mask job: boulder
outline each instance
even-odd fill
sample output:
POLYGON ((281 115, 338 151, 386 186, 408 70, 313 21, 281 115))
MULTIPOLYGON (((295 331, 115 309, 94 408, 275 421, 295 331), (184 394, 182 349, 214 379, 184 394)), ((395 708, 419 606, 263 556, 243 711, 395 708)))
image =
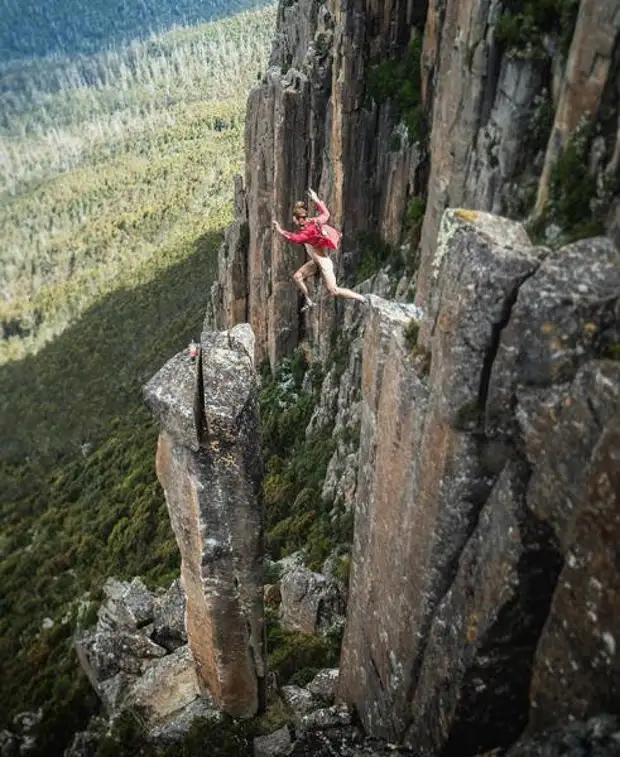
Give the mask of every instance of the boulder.
POLYGON ((285 574, 280 583, 281 600, 280 611, 282 626, 287 629, 300 631, 310 634, 327 630, 337 619, 342 618, 345 610, 345 605, 338 583, 303 567, 299 567, 285 574))
POLYGON ((107 626, 110 630, 115 628, 138 629, 143 627, 153 620, 153 596, 140 578, 136 577, 130 582, 120 581, 110 576, 106 581, 103 587, 103 591, 106 599, 99 609, 98 615, 100 630, 107 626))
POLYGON ((338 667, 333 669, 326 669, 319 671, 306 688, 312 694, 327 703, 332 704, 335 697, 336 689, 338 683, 339 673, 338 667))
POLYGON ((254 757, 285 757, 289 754, 292 743, 291 735, 289 730, 286 726, 268 735, 255 738, 253 742, 254 757))
POLYGON ((286 704, 292 711, 298 721, 300 721, 301 717, 317 708, 319 703, 312 693, 306 688, 290 685, 286 685, 281 688, 281 697, 286 704))

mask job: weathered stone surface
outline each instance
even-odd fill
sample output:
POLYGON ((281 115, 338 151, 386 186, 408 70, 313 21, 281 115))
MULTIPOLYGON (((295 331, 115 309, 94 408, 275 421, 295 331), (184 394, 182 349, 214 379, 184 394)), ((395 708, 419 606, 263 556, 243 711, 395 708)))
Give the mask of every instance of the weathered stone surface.
POLYGON ((317 699, 311 693, 308 689, 291 685, 286 685, 281 688, 281 695, 283 700, 293 712, 296 718, 300 720, 302 716, 316 709, 319 704, 317 699))
POLYGON ((363 737, 359 729, 353 726, 343 726, 339 727, 330 727, 326 730, 307 730, 300 733, 289 753, 289 757, 393 757, 396 753, 400 757, 415 757, 415 753, 395 745, 363 737))
POLYGON ((586 721, 567 723, 550 729, 531 739, 524 739, 520 741, 506 753, 506 757, 582 757, 586 755, 590 757, 616 757, 620 752, 620 721, 617 716, 599 715, 586 721))
POLYGON ((315 710, 303 716, 300 725, 303 730, 323 730, 351 725, 351 714, 347 707, 341 704, 315 710))
POLYGON ((536 516, 546 521, 553 530, 556 539, 565 555, 570 548, 573 537, 574 520, 587 501, 586 486, 591 473, 590 467, 594 452, 604 430, 620 409, 620 364, 609 361, 592 361, 580 370, 565 397, 562 410, 550 432, 545 450, 541 455, 533 475, 528 495, 528 502, 536 516))
POLYGON ((77 637, 75 644, 79 660, 93 687, 100 695, 102 694, 101 683, 121 672, 137 677, 142 672, 144 660, 166 656, 166 650, 153 642, 143 634, 116 629, 110 632, 100 631, 89 632, 77 637))
POLYGON ((340 695, 356 707, 368 732, 390 739, 401 738, 409 723, 411 689, 417 679, 434 609, 451 584, 455 565, 504 461, 491 475, 476 435, 477 407, 484 406, 489 370, 499 334, 522 281, 536 270, 538 258, 519 225, 482 214, 463 214, 447 212, 434 275, 436 290, 429 299, 428 319, 422 323, 417 346, 406 342, 403 332, 408 318, 381 333, 372 323, 382 315, 375 301, 365 331, 361 444, 354 541, 347 622, 341 662, 340 695), (430 376, 418 373, 410 352, 431 349, 430 376), (403 571, 406 565, 416 565, 416 570, 403 571), (398 591, 385 591, 384 586, 398 587, 398 591))
MULTIPOLYGON (((178 579, 165 591, 150 592, 139 578, 127 583, 110 578, 104 586, 106 597, 100 609, 96 628, 78 634, 75 642, 78 658, 93 687, 101 699, 111 721, 123 711, 139 708, 145 719, 144 725, 153 739, 163 741, 177 740, 187 734, 194 716, 216 716, 211 696, 203 697, 198 686, 194 661, 183 639, 187 640, 184 629, 184 595, 178 579)), ((107 728, 95 719, 89 728, 73 743, 70 754, 86 757, 95 747, 107 728)))
POLYGON ((153 618, 154 626, 151 637, 156 643, 171 651, 188 642, 185 627, 185 613, 186 599, 180 580, 175 580, 164 594, 155 598, 153 605, 153 618))
POLYGON ((246 199, 242 177, 237 176, 234 183, 235 201, 235 213, 233 222, 225 231, 224 238, 218 254, 218 279, 212 286, 206 329, 221 330, 247 321, 247 294, 248 288, 247 267, 249 236, 246 199))
POLYGON ((103 590, 107 599, 101 607, 99 613, 99 628, 107 625, 111 628, 123 627, 140 628, 148 624, 153 618, 153 596, 140 578, 136 576, 131 583, 120 581, 113 578, 108 578, 104 585, 103 590))
POLYGON ((370 296, 370 303, 371 307, 364 333, 363 357, 361 385, 364 403, 368 405, 373 412, 377 411, 382 389, 383 376, 385 363, 388 357, 391 339, 393 334, 404 329, 409 324, 413 317, 414 309, 408 305, 386 301, 374 296, 370 296))
POLYGON ((199 719, 204 720, 218 720, 222 717, 221 712, 215 707, 211 697, 198 696, 187 704, 183 709, 174 711, 168 716, 158 721, 149 729, 148 737, 151 742, 158 744, 172 743, 181 741, 187 737, 194 722, 199 719))
POLYGON ((436 247, 437 237, 443 212, 448 207, 469 207, 486 211, 500 212, 521 158, 537 95, 543 82, 544 61, 503 58, 494 37, 494 28, 502 15, 503 5, 496 0, 430 0, 424 35, 422 62, 423 92, 427 106, 431 108, 430 165, 426 211, 421 236, 421 263, 416 301, 424 308, 431 288, 429 273, 436 247))
POLYGON ((499 746, 509 746, 526 725, 531 659, 548 610, 553 587, 560 569, 561 557, 551 542, 548 530, 529 519, 525 504, 525 485, 529 477, 524 464, 509 464, 502 473, 480 515, 477 525, 462 554, 454 581, 435 612, 412 705, 412 723, 405 742, 421 756, 475 754, 499 746))
POLYGON ((301 631, 309 634, 327 630, 338 618, 342 618, 345 611, 345 604, 338 583, 310 570, 301 567, 284 574, 280 584, 281 598, 280 611, 282 626, 288 629, 301 631))
MULTIPOLYGON (((191 652, 186 645, 173 652, 148 667, 144 672, 127 690, 124 703, 126 708, 137 708, 147 714, 152 727, 161 728, 163 724, 172 719, 201 695, 191 652)), ((202 698, 208 700, 208 696, 203 694, 202 698)))
POLYGON ((246 166, 246 179, 249 231, 248 279, 250 283, 248 295, 249 319, 257 339, 257 354, 259 360, 268 355, 273 366, 279 358, 290 353, 298 342, 301 323, 299 312, 299 296, 291 277, 304 260, 304 247, 291 245, 272 232, 271 219, 276 216, 283 224, 289 220, 295 199, 302 199, 311 180, 306 163, 306 145, 309 138, 308 114, 311 106, 312 95, 310 82, 306 74, 292 67, 284 77, 276 68, 270 68, 263 83, 251 92, 248 100, 246 128, 246 153, 252 156, 246 166))
POLYGON ((292 742, 291 735, 289 730, 286 726, 268 735, 255 738, 253 742, 254 757, 286 757, 289 753, 292 742))
POLYGON ((145 402, 161 426, 169 432, 178 442, 195 451, 199 450, 200 420, 197 410, 200 406, 200 399, 198 395, 198 378, 200 362, 200 356, 192 361, 187 352, 183 351, 170 359, 146 385, 143 390, 145 402))
POLYGON ((576 377, 568 397, 569 406, 562 412, 545 454, 533 477, 528 499, 537 515, 550 525, 563 551, 565 561, 554 596, 550 614, 538 646, 532 675, 530 731, 553 724, 561 717, 585 718, 614 707, 620 695, 620 657, 617 646, 620 635, 620 572, 618 564, 620 519, 620 363, 594 362, 585 366, 576 377))
POLYGON ((545 254, 545 249, 533 247, 522 225, 501 217, 471 210, 451 209, 443 214, 436 243, 436 249, 427 271, 427 283, 422 272, 418 280, 420 285, 427 288, 426 317, 421 321, 419 343, 426 348, 431 348, 431 334, 436 340, 439 334, 446 333, 448 326, 464 301, 469 300, 475 309, 469 320, 469 328, 480 332, 474 343, 483 339, 490 344, 489 333, 494 328, 497 332, 507 317, 520 286, 535 272, 545 254), (464 265, 468 271, 460 271, 464 265))
POLYGON ((321 670, 317 674, 307 686, 307 689, 314 695, 331 704, 334 700, 336 688, 338 682, 339 672, 338 668, 321 670))
POLYGON ((531 449, 530 463, 536 464, 546 435, 552 429, 563 399, 562 391, 574 377, 580 365, 597 356, 608 342, 616 338, 618 304, 620 300, 620 254, 611 242, 601 238, 574 243, 548 255, 534 275, 522 285, 510 314, 510 320, 502 333, 491 375, 487 408, 487 424, 504 433, 515 433, 509 426, 516 420, 504 410, 515 403, 515 394, 519 399, 518 422, 526 443, 531 449))
MULTIPOLYGON (((262 543, 263 524, 260 491, 262 472, 257 404, 258 390, 254 364, 253 334, 247 325, 239 325, 225 333, 202 333, 200 369, 196 382, 199 451, 187 443, 187 437, 175 437, 166 429, 179 427, 173 422, 161 432, 157 454, 157 474, 164 488, 170 517, 182 556, 181 576, 187 598, 186 623, 188 642, 195 660, 201 689, 212 694, 217 705, 234 716, 253 715, 262 706, 265 673, 263 628, 262 543)), ((149 384, 156 387, 160 381, 156 375, 149 384)), ((174 396, 169 404, 176 409, 174 396)))

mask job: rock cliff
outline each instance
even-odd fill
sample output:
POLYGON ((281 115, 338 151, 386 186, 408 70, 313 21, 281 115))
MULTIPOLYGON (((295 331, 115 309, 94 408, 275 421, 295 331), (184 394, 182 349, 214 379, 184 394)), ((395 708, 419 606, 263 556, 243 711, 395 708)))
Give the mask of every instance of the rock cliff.
POLYGON ((157 453, 157 473, 164 489, 171 521, 181 552, 181 579, 187 598, 186 624, 189 646, 195 660, 199 683, 205 693, 212 695, 217 706, 233 716, 254 716, 264 705, 264 681, 265 677, 262 562, 263 558, 262 467, 258 413, 258 390, 254 362, 254 337, 248 325, 240 325, 227 332, 204 332, 195 362, 184 352, 175 356, 145 385, 144 398, 162 426, 157 453))
MULTIPOLYGON (((322 397, 309 428, 333 419, 338 437, 322 496, 355 511, 355 533, 338 697, 356 710, 368 735, 403 743, 421 757, 461 757, 512 744, 526 727, 534 734, 562 717, 583 719, 617 708, 619 680, 618 479, 620 400, 620 282, 618 172, 620 157, 620 17, 616 0, 559 0, 551 5, 495 0, 282 0, 270 66, 252 92, 247 105, 245 177, 235 187, 235 220, 222 245, 207 323, 229 335, 204 337, 197 371, 177 356, 146 393, 163 426, 157 464, 183 555, 183 576, 188 598, 188 634, 201 679, 234 714, 254 711, 260 698, 262 624, 252 573, 258 566, 258 459, 234 451, 256 446, 250 356, 274 366, 304 341, 319 363, 339 349, 346 356, 324 378, 322 397), (341 279, 366 278, 387 262, 388 269, 360 287, 377 292, 368 311, 333 301, 315 281, 318 308, 304 316, 291 275, 306 253, 271 233, 272 217, 285 223, 310 184, 325 198, 344 237, 337 267, 341 279), (250 520, 221 518, 223 492, 233 492, 235 514, 248 499, 250 520), (257 342, 239 349, 234 325, 249 321, 257 342), (235 562, 235 545, 249 545, 245 568, 235 562), (226 633, 234 664, 216 654, 226 633), (224 609, 237 631, 229 635, 224 609)), ((286 617, 292 629, 320 626, 320 615, 306 579, 283 585, 287 599, 308 598, 307 606, 286 617)))
POLYGON ((340 276, 351 278, 363 257, 376 251, 379 240, 395 248, 394 258, 407 258, 409 278, 419 258, 420 270, 416 301, 425 308, 428 294, 425 288, 444 208, 467 207, 519 218, 535 217, 537 234, 555 242, 606 231, 620 243, 619 161, 620 23, 616 0, 566 0, 550 6, 485 0, 288 0, 280 3, 276 34, 269 68, 250 95, 247 106, 245 179, 237 185, 236 219, 221 250, 219 283, 214 288, 212 324, 228 329, 244 315, 257 335, 257 358, 269 357, 272 366, 309 336, 323 355, 325 335, 341 316, 341 310, 327 297, 311 319, 299 314, 299 297, 290 277, 305 255, 303 249, 289 244, 271 232, 271 218, 289 223, 293 202, 312 184, 328 202, 334 223, 344 231, 342 252, 337 263, 340 276), (359 232, 373 233, 365 243, 359 232))
POLYGON ((405 327, 404 308, 375 298, 365 329, 362 372, 362 419, 355 529, 347 621, 341 662, 340 695, 356 709, 369 733, 403 742, 422 755, 469 755, 512 743, 528 722, 535 731, 564 715, 586 717, 612 708, 619 682, 615 642, 619 627, 615 530, 620 518, 617 433, 620 404, 620 363, 604 358, 617 343, 620 300, 620 252, 605 238, 577 242, 555 252, 532 245, 520 224, 483 213, 456 210, 445 212, 429 277, 427 319, 405 327))

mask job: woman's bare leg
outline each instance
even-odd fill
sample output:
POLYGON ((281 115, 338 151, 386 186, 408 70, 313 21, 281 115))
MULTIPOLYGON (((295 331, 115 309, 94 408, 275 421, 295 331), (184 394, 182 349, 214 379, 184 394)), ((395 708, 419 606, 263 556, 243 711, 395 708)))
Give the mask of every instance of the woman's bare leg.
POLYGON ((317 260, 319 266, 328 292, 334 296, 340 297, 346 299, 352 299, 366 303, 366 297, 350 289, 338 287, 331 259, 327 257, 322 257, 317 260))
POLYGON ((307 305, 312 306, 313 304, 309 294, 309 292, 305 283, 305 279, 317 272, 317 265, 312 261, 308 261, 297 270, 293 275, 293 280, 298 288, 304 296, 307 305))

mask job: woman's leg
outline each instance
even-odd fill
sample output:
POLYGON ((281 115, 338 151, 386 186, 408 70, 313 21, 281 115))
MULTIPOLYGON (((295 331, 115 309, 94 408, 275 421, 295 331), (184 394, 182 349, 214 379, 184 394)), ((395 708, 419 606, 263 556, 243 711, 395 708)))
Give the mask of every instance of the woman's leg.
POLYGON ((317 272, 317 265, 311 260, 300 267, 293 275, 293 280, 304 296, 307 305, 312 306, 312 301, 309 296, 309 292, 305 283, 305 279, 317 272))
POLYGON ((327 289, 329 293, 335 296, 347 299, 354 299, 358 301, 366 303, 366 297, 349 289, 340 287, 337 284, 332 261, 328 256, 316 258, 327 289))

